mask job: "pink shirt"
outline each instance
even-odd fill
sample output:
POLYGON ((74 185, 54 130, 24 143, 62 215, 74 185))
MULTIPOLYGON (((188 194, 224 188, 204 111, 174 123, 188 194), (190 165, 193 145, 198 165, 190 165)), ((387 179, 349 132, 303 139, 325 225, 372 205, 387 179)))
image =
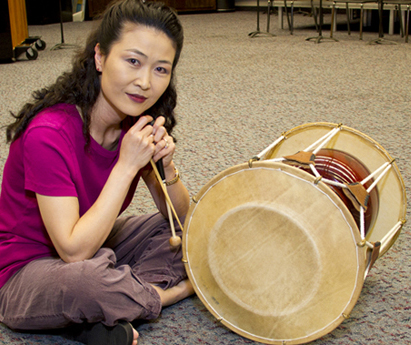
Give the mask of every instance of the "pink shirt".
MULTIPOLYGON (((113 151, 106 150, 91 138, 89 147, 85 148, 86 141, 82 133, 82 119, 75 106, 67 104, 59 104, 41 112, 35 117, 21 137, 11 144, 8 158, 5 165, 0 198, 0 289, 10 277, 26 264, 35 259, 48 256, 57 256, 57 253, 48 235, 41 218, 36 198, 35 193, 50 196, 73 196, 79 199, 80 217, 91 207, 99 195, 111 172, 118 159, 121 142, 125 132, 122 132, 117 150, 113 151)), ((132 200, 140 176, 140 172, 134 180, 121 210, 122 213, 132 200)))

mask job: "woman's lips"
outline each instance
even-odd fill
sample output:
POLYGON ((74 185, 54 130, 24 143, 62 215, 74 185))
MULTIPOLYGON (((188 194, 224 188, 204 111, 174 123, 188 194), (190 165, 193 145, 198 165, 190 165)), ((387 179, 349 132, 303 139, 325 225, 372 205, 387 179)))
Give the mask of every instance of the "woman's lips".
POLYGON ((130 99, 135 102, 139 103, 143 103, 147 98, 143 96, 135 94, 127 94, 130 99))

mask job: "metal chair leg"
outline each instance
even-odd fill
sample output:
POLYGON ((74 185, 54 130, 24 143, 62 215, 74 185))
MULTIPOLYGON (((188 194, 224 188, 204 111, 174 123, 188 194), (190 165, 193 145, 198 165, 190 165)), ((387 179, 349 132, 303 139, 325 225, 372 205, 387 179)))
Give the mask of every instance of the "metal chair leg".
POLYGON ((287 0, 284 0, 284 8, 286 15, 288 25, 291 35, 292 33, 292 25, 289 13, 288 14, 287 0))
POLYGON ((270 22, 271 6, 271 0, 268 0, 267 11, 267 33, 269 33, 270 29, 270 22))
POLYGON ((349 5, 347 1, 346 5, 346 9, 347 23, 347 27, 348 35, 351 35, 350 24, 350 18, 349 5))
POLYGON ((311 0, 311 7, 312 13, 314 17, 315 26, 317 33, 319 30, 317 20, 317 13, 313 3, 313 0, 311 0))
POLYGON ((399 16, 400 30, 401 36, 403 39, 404 35, 403 20, 402 15, 401 6, 402 5, 398 4, 398 12, 399 16))
POLYGON ((410 9, 410 5, 407 5, 407 9, 406 24, 405 42, 406 43, 408 43, 408 39, 409 27, 409 19, 410 9))
POLYGON ((333 2, 331 16, 331 23, 330 34, 330 38, 333 38, 334 23, 335 19, 335 4, 336 6, 335 2, 333 2))
POLYGON ((361 4, 360 17, 360 38, 358 39, 362 40, 363 38, 363 26, 364 14, 364 10, 363 6, 365 5, 361 4))

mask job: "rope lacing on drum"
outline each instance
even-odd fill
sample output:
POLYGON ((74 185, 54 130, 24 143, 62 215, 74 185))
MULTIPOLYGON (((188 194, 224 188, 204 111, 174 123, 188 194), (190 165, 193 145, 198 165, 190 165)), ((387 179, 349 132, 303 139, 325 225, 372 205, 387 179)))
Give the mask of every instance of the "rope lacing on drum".
MULTIPOLYGON (((360 182, 360 184, 364 186, 368 181, 378 174, 380 174, 378 176, 371 185, 371 186, 366 189, 366 193, 367 191, 368 195, 381 179, 390 169, 395 160, 395 159, 390 162, 386 162, 383 164, 377 169, 372 173, 360 182)), ((360 228, 361 238, 364 239, 365 237, 365 227, 364 214, 366 210, 367 209, 363 206, 360 207, 361 225, 361 230, 360 228)), ((345 186, 346 189, 349 186, 345 186)))
POLYGON ((292 165, 297 165, 310 167, 310 168, 314 175, 318 178, 320 175, 315 167, 315 162, 314 162, 316 154, 338 133, 341 129, 342 124, 340 124, 308 147, 302 151, 297 152, 296 155, 286 156, 276 160, 280 161, 284 161, 284 159, 288 163, 292 165))
MULTIPOLYGON (((348 197, 354 206, 360 214, 360 232, 362 241, 365 241, 365 212, 367 209, 369 194, 381 179, 390 169, 395 160, 385 163, 380 167, 360 182, 350 184, 342 183, 324 178, 320 175, 315 166, 315 162, 312 161, 317 153, 342 129, 343 125, 344 124, 340 123, 339 124, 304 150, 303 149, 304 155, 309 157, 309 159, 302 162, 299 161, 301 154, 297 153, 296 155, 281 157, 279 158, 267 159, 267 161, 278 162, 285 162, 294 165, 300 163, 309 167, 315 177, 314 184, 318 184, 321 181, 329 185, 341 188, 348 197), (378 174, 380 174, 366 190, 364 185, 378 174)), ((287 132, 283 132, 280 138, 279 138, 257 156, 260 159, 266 156, 278 143, 287 138, 286 136, 287 132)), ((386 237, 389 237, 391 232, 395 233, 397 231, 401 228, 405 221, 401 220, 394 227, 386 237)), ((250 168, 253 162, 251 159, 249 163, 250 168)), ((374 246, 370 243, 366 244, 370 246, 374 246)))
MULTIPOLYGON (((395 159, 390 162, 386 162, 380 167, 360 182, 352 184, 348 184, 330 180, 322 177, 317 170, 314 163, 309 162, 309 167, 316 178, 314 183, 317 184, 321 181, 327 184, 341 188, 350 200, 354 206, 360 213, 360 228, 361 238, 365 240, 365 210, 366 212, 370 192, 374 188, 384 175, 388 172, 395 160, 395 159), (364 185, 375 176, 378 175, 369 188, 365 189, 364 185)), ((342 122, 336 128, 334 128, 326 134, 302 151, 315 156, 342 128, 342 122)), ((278 160, 287 160, 285 157, 278 160)), ((290 157, 293 159, 294 155, 290 157)))
POLYGON ((267 148, 262 151, 256 156, 258 159, 265 158, 268 153, 269 152, 283 140, 286 139, 285 134, 284 132, 279 138, 267 147, 267 148))

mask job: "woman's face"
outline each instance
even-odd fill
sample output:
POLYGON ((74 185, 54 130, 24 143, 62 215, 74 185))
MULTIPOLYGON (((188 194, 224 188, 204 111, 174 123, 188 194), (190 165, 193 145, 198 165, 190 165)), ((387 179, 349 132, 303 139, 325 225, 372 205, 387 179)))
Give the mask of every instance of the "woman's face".
POLYGON ((171 78, 172 66, 176 52, 172 40, 163 32, 150 27, 128 23, 124 28, 120 40, 113 44, 111 50, 107 56, 101 53, 99 45, 95 46, 95 59, 96 67, 101 73, 101 88, 100 99, 106 107, 111 108, 121 116, 139 116, 156 103, 168 86, 171 78))

